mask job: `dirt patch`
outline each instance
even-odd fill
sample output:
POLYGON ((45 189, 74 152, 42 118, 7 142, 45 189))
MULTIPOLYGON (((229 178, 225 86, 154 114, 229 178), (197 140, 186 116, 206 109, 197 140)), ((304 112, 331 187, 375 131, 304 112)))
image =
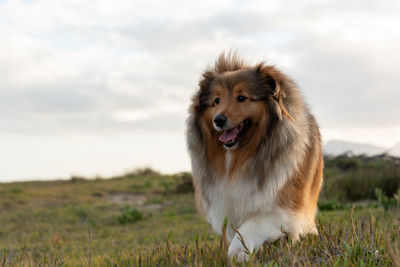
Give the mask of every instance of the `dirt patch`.
POLYGON ((122 205, 138 205, 142 206, 148 198, 148 196, 139 194, 119 193, 112 193, 106 197, 109 202, 122 205))
POLYGON ((113 192, 103 197, 109 202, 114 203, 123 206, 128 205, 133 206, 141 210, 152 212, 156 212, 161 210, 167 206, 173 205, 173 201, 163 201, 160 203, 152 203, 148 201, 155 197, 154 195, 135 194, 131 193, 113 192))
POLYGON ((153 211, 158 211, 162 209, 163 209, 163 205, 161 204, 149 204, 145 206, 144 209, 145 210, 152 212, 153 211))

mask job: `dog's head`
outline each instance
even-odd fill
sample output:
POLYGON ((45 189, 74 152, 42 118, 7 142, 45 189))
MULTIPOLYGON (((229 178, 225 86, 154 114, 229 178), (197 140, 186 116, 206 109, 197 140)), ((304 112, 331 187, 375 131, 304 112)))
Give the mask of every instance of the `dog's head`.
POLYGON ((271 66, 267 66, 261 63, 255 66, 247 66, 233 54, 226 57, 223 53, 217 61, 213 69, 205 71, 200 82, 200 89, 198 93, 195 97, 194 111, 199 121, 199 130, 206 132, 208 137, 212 139, 226 149, 232 149, 246 147, 253 143, 258 143, 263 136, 270 135, 277 123, 285 118, 292 119, 285 106, 283 100, 286 96, 283 83, 288 79, 275 68, 271 66))

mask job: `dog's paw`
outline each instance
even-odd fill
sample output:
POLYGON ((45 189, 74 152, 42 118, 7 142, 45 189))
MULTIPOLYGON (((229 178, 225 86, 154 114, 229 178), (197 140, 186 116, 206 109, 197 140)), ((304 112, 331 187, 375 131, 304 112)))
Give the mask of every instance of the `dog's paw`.
POLYGON ((241 251, 237 254, 236 258, 237 262, 247 262, 249 260, 249 256, 245 251, 241 251))
POLYGON ((249 257, 249 255, 248 253, 241 242, 237 237, 237 235, 235 235, 229 247, 228 252, 229 257, 231 258, 235 257, 237 262, 241 262, 248 261, 249 257))

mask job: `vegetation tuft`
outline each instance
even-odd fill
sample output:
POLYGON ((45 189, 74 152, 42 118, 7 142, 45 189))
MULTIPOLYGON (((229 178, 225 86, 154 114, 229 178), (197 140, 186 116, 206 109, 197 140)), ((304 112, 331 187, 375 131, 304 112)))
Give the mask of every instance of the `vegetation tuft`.
POLYGON ((321 197, 324 199, 335 199, 343 201, 357 201, 376 198, 375 189, 380 188, 385 195, 392 198, 400 186, 400 159, 390 157, 383 155, 379 157, 374 157, 370 158, 363 156, 351 157, 343 155, 334 158, 328 157, 325 158, 324 184, 321 197))
POLYGON ((178 184, 177 184, 175 189, 176 193, 180 194, 189 193, 193 193, 194 191, 194 189, 192 181, 192 177, 190 173, 185 172, 178 175, 179 179, 178 184))
POLYGON ((121 214, 118 218, 119 222, 122 224, 129 223, 133 223, 142 220, 144 216, 143 217, 143 213, 138 210, 134 208, 131 208, 128 204, 121 209, 121 214))

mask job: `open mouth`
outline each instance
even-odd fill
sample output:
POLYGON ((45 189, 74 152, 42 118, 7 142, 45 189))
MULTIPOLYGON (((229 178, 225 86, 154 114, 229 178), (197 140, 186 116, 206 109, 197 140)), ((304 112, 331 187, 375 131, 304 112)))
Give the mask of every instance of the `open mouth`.
POLYGON ((231 148, 236 145, 239 141, 239 140, 247 130, 249 127, 251 122, 250 119, 245 119, 247 120, 242 121, 239 125, 233 128, 224 131, 223 134, 217 139, 220 141, 224 144, 225 147, 230 148, 231 148))

